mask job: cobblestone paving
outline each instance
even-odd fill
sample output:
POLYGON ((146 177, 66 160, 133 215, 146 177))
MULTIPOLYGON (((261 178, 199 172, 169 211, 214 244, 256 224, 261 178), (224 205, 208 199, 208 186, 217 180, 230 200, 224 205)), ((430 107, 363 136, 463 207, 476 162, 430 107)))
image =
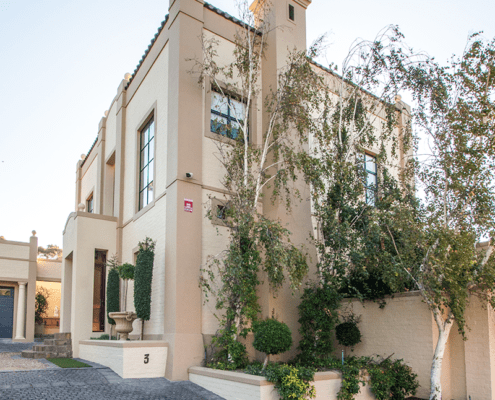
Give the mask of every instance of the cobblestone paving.
POLYGON ((0 353, 8 352, 11 353, 19 353, 24 350, 32 350, 33 345, 37 344, 41 344, 40 343, 32 342, 23 343, 17 342, 12 342, 12 339, 0 339, 0 353))
POLYGON ((86 369, 66 369, 0 372, 0 399, 5 400, 88 400, 112 400, 116 399, 127 400, 141 399, 146 400, 222 400, 222 398, 190 382, 170 382, 164 378, 144 379, 123 379, 108 368, 88 368, 86 369))

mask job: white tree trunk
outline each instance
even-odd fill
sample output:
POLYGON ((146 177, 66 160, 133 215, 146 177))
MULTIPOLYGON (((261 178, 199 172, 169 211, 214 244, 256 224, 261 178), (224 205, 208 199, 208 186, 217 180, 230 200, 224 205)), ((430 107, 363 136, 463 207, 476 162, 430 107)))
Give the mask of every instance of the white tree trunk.
POLYGON ((438 327, 439 333, 438 339, 432 363, 431 373, 430 400, 441 400, 442 396, 441 379, 442 365, 445 349, 454 320, 450 315, 445 322, 443 321, 439 310, 435 310, 434 315, 438 327))

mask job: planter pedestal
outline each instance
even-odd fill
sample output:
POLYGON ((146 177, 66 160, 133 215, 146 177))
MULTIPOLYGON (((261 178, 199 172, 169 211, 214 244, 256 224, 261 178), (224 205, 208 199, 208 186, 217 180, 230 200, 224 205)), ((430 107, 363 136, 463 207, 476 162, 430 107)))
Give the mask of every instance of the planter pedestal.
POLYGON ((115 320, 116 324, 116 329, 115 327, 116 332, 120 334, 120 340, 125 341, 128 339, 129 334, 133 329, 132 325, 133 321, 137 319, 137 313, 129 311, 124 312, 113 312, 109 313, 109 317, 115 320))

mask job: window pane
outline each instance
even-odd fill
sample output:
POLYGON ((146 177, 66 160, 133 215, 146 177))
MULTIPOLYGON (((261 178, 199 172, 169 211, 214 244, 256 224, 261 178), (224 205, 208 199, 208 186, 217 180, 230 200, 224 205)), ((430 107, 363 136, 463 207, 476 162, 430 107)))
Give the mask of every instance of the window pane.
POLYGON ((372 188, 370 187, 376 188, 376 175, 375 175, 368 173, 367 174, 367 179, 366 186, 370 188, 372 188))
POLYGON ((140 201, 140 206, 139 208, 141 209, 148 204, 144 201, 147 201, 147 192, 148 191, 144 190, 140 192, 140 198, 139 203, 140 201))
POLYGON ((366 170, 371 172, 376 173, 376 158, 367 154, 365 156, 366 164, 365 166, 366 170))
POLYGON ((141 152, 141 169, 147 165, 149 161, 148 154, 148 146, 146 146, 141 152))
POLYGON ((144 189, 147 186, 148 182, 148 167, 146 167, 142 170, 140 180, 140 190, 144 189))
POLYGON ((238 120, 243 120, 245 117, 245 112, 246 108, 245 104, 236 100, 232 99, 231 100, 231 113, 230 115, 234 118, 238 120))
POLYGON ((151 140, 154 136, 154 122, 153 120, 149 126, 149 134, 148 132, 149 140, 151 140))
POLYGON ((148 181, 146 182, 150 182, 153 181, 154 167, 154 160, 151 160, 148 167, 148 181))
POLYGON ((232 121, 231 126, 231 130, 229 133, 229 137, 233 139, 237 139, 237 136, 238 138, 240 132, 239 123, 234 121, 232 121))
POLYGON ((372 189, 367 189, 366 192, 366 203, 371 206, 374 206, 375 204, 375 200, 376 192, 372 189))
POLYGON ((221 117, 213 113, 211 113, 211 126, 210 128, 211 132, 217 133, 220 134, 225 135, 226 133, 227 118, 221 117))
POLYGON ((212 91, 212 104, 211 109, 222 114, 227 115, 228 115, 228 102, 227 97, 223 96, 219 93, 212 91))
POLYGON ((153 160, 154 158, 154 138, 151 138, 151 139, 148 145, 149 149, 149 160, 153 160))
POLYGON ((153 182, 150 182, 150 183, 147 189, 148 196, 148 200, 147 204, 151 203, 153 201, 154 197, 153 182))

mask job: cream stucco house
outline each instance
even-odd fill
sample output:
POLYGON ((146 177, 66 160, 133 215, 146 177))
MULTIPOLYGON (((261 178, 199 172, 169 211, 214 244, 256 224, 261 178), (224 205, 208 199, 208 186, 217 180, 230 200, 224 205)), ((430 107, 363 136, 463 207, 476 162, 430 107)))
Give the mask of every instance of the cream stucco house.
POLYGON ((50 296, 48 300, 49 306, 46 321, 49 327, 44 327, 43 333, 51 333, 58 332, 58 317, 60 307, 61 275, 62 260, 38 259, 38 238, 34 230, 29 242, 22 242, 7 240, 0 236, 0 338, 9 338, 21 342, 33 342, 35 333, 35 296, 37 287, 45 287, 49 292, 50 296))
MULTIPOLYGON (((187 379, 189 366, 200 365, 204 357, 204 345, 218 327, 211 302, 204 304, 198 282, 201 267, 208 255, 217 253, 226 247, 226 227, 206 218, 204 205, 210 196, 222 197, 224 193, 220 180, 223 175, 222 167, 213 155, 219 135, 210 130, 212 90, 210 86, 200 87, 195 76, 191 75, 191 59, 202 54, 200 35, 216 38, 221 59, 230 60, 234 49, 234 36, 241 22, 202 0, 170 0, 169 12, 133 74, 127 74, 99 124, 97 137, 90 150, 77 164, 75 208, 68 218, 64 229, 61 314, 61 331, 72 333, 74 357, 79 356, 79 342, 109 331, 105 311, 106 259, 116 253, 120 261, 134 263, 138 243, 147 236, 156 241, 156 248, 152 288, 152 318, 145 323, 144 338, 168 342, 166 377, 174 380, 187 379)), ((272 24, 288 28, 270 31, 269 50, 263 63, 263 96, 271 85, 276 85, 277 70, 285 64, 288 47, 306 48, 306 10, 312 0, 272 0, 272 24)), ((405 329, 414 333, 409 340, 420 341, 414 351, 406 354, 407 361, 423 367, 434 352, 434 322, 421 306, 420 300, 408 298, 393 308, 396 317, 407 310, 422 321, 422 329, 413 330, 405 323, 405 329)), ((313 228, 310 202, 301 202, 291 214, 267 201, 263 206, 264 213, 288 223, 295 243, 307 243, 307 235, 313 228)), ((288 324, 297 340, 297 305, 300 298, 284 288, 275 299, 264 286, 259 294, 264 316, 276 309, 277 317, 288 324)), ((255 146, 260 137, 264 114, 254 106, 251 112, 250 140, 255 146)), ((369 345, 366 350, 391 354, 405 342, 387 336, 390 346, 369 345)), ((458 373, 463 379, 459 393, 466 393, 467 362, 458 362, 453 376, 458 373)), ((379 329, 390 332, 385 325, 374 328, 379 310, 369 318, 371 335, 380 341, 379 329)), ((427 390, 430 378, 423 373, 420 384, 427 390)), ((140 335, 141 321, 135 321, 133 335, 140 335)), ((488 374, 495 373, 492 361, 488 361, 488 374)), ((398 112, 408 108, 398 99, 398 112)), ((133 309, 132 296, 128 297, 127 309, 133 309)), ((301 184, 303 196, 309 189, 301 184)), ((459 345, 457 336, 452 348, 459 345)))

